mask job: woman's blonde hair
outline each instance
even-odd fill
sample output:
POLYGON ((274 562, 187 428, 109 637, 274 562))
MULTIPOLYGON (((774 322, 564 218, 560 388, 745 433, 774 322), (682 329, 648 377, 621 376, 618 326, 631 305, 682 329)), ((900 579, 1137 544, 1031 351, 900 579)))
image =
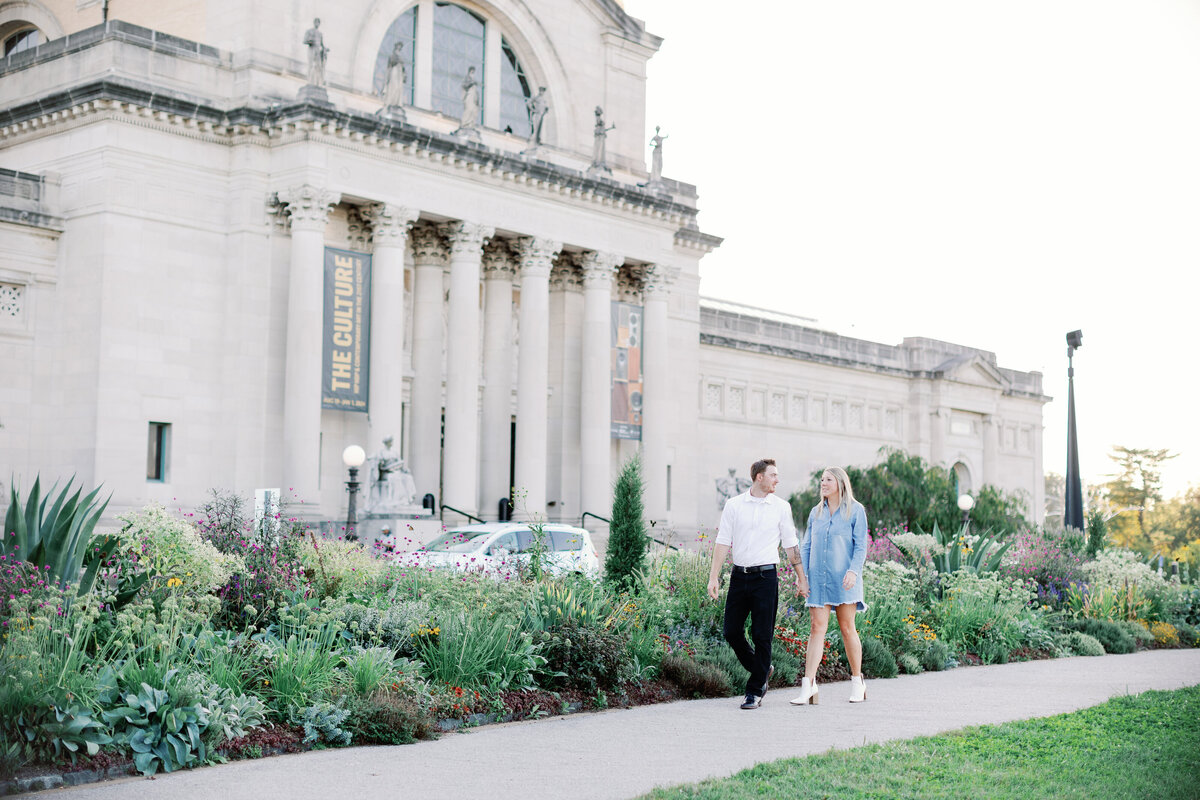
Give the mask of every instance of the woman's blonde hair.
MULTIPOLYGON (((852 514, 852 508, 855 502, 849 476, 843 468, 836 466, 831 466, 823 469, 822 480, 827 473, 837 481, 840 507, 846 519, 850 518, 852 514)), ((815 509, 819 514, 825 503, 820 498, 815 509)))

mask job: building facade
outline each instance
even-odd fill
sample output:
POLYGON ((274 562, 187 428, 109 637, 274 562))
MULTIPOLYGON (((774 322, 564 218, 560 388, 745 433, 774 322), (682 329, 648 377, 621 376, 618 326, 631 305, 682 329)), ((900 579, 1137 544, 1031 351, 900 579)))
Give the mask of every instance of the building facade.
POLYGON ((894 443, 964 470, 970 480, 1026 490, 1040 509, 1041 376, 1000 370, 987 352, 913 339, 896 348, 845 339, 699 298, 699 261, 721 241, 698 228, 696 189, 646 170, 645 66, 662 42, 612 0, 348 0, 339 4, 218 0, 121 3, 113 19, 99 0, 5 0, 0 6, 0 296, 0 480, 72 475, 113 492, 110 515, 152 501, 192 508, 213 488, 280 487, 304 516, 338 518, 346 510, 344 447, 356 443, 372 453, 393 436, 418 489, 462 513, 493 519, 512 486, 522 492, 518 511, 577 521, 584 512, 607 516, 615 471, 636 452, 644 458, 647 516, 682 530, 714 524, 717 482, 761 453, 798 454, 790 469, 799 484, 811 464, 870 461, 880 445, 894 443), (331 259, 370 257, 369 316, 360 318, 361 401, 351 411, 328 402, 331 259))

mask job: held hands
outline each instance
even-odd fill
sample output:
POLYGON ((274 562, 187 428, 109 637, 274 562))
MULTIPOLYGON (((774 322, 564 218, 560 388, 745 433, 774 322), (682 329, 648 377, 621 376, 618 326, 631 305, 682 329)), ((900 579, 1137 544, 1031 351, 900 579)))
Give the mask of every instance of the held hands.
POLYGON ((810 594, 810 590, 807 578, 801 575, 798 582, 797 589, 797 595, 807 599, 810 594))
POLYGON ((857 581, 857 575, 852 571, 847 571, 843 579, 842 584, 843 589, 848 590, 853 589, 857 581))

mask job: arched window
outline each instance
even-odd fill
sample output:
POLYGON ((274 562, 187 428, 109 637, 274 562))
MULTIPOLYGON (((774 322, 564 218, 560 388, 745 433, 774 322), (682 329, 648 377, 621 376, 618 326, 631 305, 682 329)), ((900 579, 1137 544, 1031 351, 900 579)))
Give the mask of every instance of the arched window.
POLYGON ((404 102, 410 106, 413 102, 413 93, 415 66, 417 6, 413 6, 403 13, 392 23, 385 35, 376 60, 373 81, 373 86, 376 94, 382 93, 386 80, 389 60, 397 43, 401 43, 403 47, 401 53, 406 65, 405 77, 404 102))
POLYGON ((529 82, 508 40, 502 40, 501 86, 500 97, 500 127, 524 139, 530 135, 531 129, 527 102, 532 95, 529 82))
POLYGON ((534 79, 528 76, 512 43, 501 34, 501 27, 496 21, 447 0, 420 0, 393 21, 383 38, 373 64, 372 89, 377 95, 382 93, 387 80, 388 62, 397 43, 402 44, 401 54, 406 66, 404 103, 425 107, 460 120, 463 112, 463 83, 469 69, 475 67, 474 79, 480 83, 481 118, 476 122, 526 138, 531 131, 527 102, 533 95, 534 79), (432 42, 419 41, 422 29, 432 30, 432 42), (487 64, 486 55, 499 52, 498 64, 487 64), (423 13, 432 17, 432 21, 420 18, 423 13))
POLYGON ((12 54, 21 52, 35 47, 42 43, 41 31, 34 27, 28 27, 12 33, 4 38, 3 47, 3 55, 6 57, 12 54))
POLYGON ((969 493, 973 490, 969 468, 963 462, 958 462, 954 464, 953 469, 955 475, 957 487, 956 493, 961 496, 963 494, 969 493))
POLYGON ((484 75, 485 20, 478 15, 454 4, 439 2, 434 6, 432 85, 432 104, 434 109, 452 117, 461 117, 463 112, 462 83, 470 68, 475 67, 475 78, 482 86, 484 75))

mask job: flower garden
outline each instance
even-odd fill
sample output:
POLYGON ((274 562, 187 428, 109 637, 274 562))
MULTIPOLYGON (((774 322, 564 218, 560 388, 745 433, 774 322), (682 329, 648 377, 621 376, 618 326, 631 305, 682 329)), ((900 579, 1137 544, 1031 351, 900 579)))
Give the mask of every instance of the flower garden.
MULTIPOLYGON (((28 770, 123 769, 147 774, 301 749, 412 742, 460 725, 687 698, 738 696, 747 676, 720 635, 722 606, 706 598, 710 551, 702 537, 693 547, 648 553, 630 581, 555 577, 527 570, 508 579, 396 563, 355 542, 323 538, 287 516, 258 527, 239 497, 222 493, 191 513, 153 506, 120 516, 116 533, 92 534, 103 508, 92 495, 50 493, 43 501, 36 484, 26 499, 12 493, 0 561, 0 779, 28 770)), ((1103 548, 1090 558, 1082 535, 1033 529, 975 534, 936 527, 928 534, 893 527, 875 531, 863 580, 869 609, 858 617, 868 679, 1012 660, 1130 652, 1141 648, 1197 646, 1200 592, 1188 577, 1164 577, 1133 552, 1103 548)), ((799 684, 810 624, 790 579, 781 588, 772 685, 799 684)), ((849 677, 836 629, 829 631, 818 679, 826 681, 849 677)))

